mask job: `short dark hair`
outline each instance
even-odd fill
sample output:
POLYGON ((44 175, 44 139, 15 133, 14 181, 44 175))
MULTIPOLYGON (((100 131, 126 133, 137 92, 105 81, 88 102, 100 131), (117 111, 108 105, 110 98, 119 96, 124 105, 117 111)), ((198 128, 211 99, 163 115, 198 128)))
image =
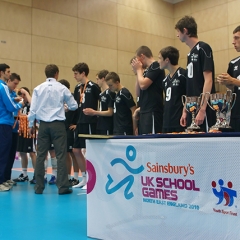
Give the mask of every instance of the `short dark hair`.
POLYGON ((17 94, 20 96, 22 95, 21 90, 22 89, 25 89, 30 95, 30 90, 26 87, 21 87, 21 89, 20 89, 17 94))
POLYGON ((120 84, 120 78, 118 74, 114 72, 110 72, 106 75, 105 80, 106 82, 110 80, 112 80, 113 83, 119 82, 120 84))
POLYGON ((46 66, 45 69, 45 74, 47 78, 54 78, 57 73, 59 73, 59 71, 58 67, 54 64, 50 64, 46 66))
POLYGON ((142 54, 146 56, 148 58, 154 57, 153 56, 152 51, 146 46, 143 46, 139 47, 136 51, 136 55, 139 56, 142 54))
POLYGON ((184 28, 186 28, 188 31, 188 36, 191 37, 197 37, 195 38, 199 37, 197 35, 197 24, 195 20, 192 16, 185 16, 182 18, 176 23, 175 28, 176 29, 177 29, 181 32, 183 33, 184 32, 184 28))
POLYGON ((166 47, 160 50, 160 53, 165 61, 166 58, 169 58, 169 60, 172 65, 176 65, 178 64, 179 56, 179 50, 174 47, 170 46, 166 47))
POLYGON ((240 32, 240 25, 238 26, 233 30, 233 34, 238 33, 236 32, 240 32))
POLYGON ((86 77, 87 75, 88 77, 89 72, 89 68, 87 64, 83 62, 84 63, 79 63, 75 65, 72 69, 72 71, 76 71, 80 73, 80 74, 84 72, 86 77))
POLYGON ((99 79, 105 78, 106 76, 109 72, 109 71, 104 69, 104 70, 99 71, 97 74, 99 79))
POLYGON ((0 65, 0 71, 1 71, 5 72, 6 70, 7 69, 11 67, 7 65, 8 64, 2 63, 0 65))
POLYGON ((19 75, 16 73, 11 73, 9 80, 12 82, 16 79, 20 81, 21 81, 20 75, 19 75))
POLYGON ((63 79, 62 79, 57 82, 59 82, 69 89, 70 89, 70 84, 67 80, 63 79))

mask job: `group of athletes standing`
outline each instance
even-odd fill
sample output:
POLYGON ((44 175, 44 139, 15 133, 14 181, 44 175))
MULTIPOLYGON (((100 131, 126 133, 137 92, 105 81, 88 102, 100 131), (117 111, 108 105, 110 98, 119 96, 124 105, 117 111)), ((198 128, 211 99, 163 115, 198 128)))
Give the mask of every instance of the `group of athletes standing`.
MULTIPOLYGON (((50 91, 49 99, 44 95, 40 96, 44 91, 53 85, 64 93, 59 97, 59 101, 65 109, 65 126, 67 143, 66 147, 67 155, 57 153, 57 160, 63 162, 67 160, 69 172, 72 165, 71 159, 73 159, 76 179, 78 175, 78 168, 82 173, 82 180, 74 183, 74 187, 86 188, 87 180, 85 154, 86 145, 84 136, 79 138, 79 134, 124 135, 136 135, 175 132, 182 132, 191 122, 191 118, 182 104, 182 95, 191 96, 200 96, 203 92, 215 93, 215 86, 214 79, 215 75, 212 48, 206 43, 198 40, 196 20, 190 16, 185 16, 178 21, 175 26, 177 37, 189 47, 190 51, 187 57, 187 70, 178 66, 179 52, 175 47, 170 46, 160 49, 158 62, 154 60, 151 50, 146 46, 139 47, 136 51, 136 55, 131 59, 130 64, 136 76, 136 82, 135 86, 136 94, 138 100, 136 104, 130 91, 122 85, 118 73, 102 70, 96 75, 97 83, 88 79, 89 69, 87 63, 78 63, 73 68, 74 77, 78 83, 75 88, 73 96, 61 89, 60 83, 69 89, 70 85, 67 80, 59 80, 57 84, 59 70, 56 65, 48 65, 45 70, 47 81, 33 90, 34 107, 30 107, 31 97, 27 88, 22 88, 19 93, 23 97, 24 103, 12 96, 12 102, 15 98, 16 103, 11 103, 10 113, 25 105, 24 112, 29 113, 29 134, 33 136, 35 129, 33 123, 36 119, 40 118, 40 127, 45 135, 41 134, 41 144, 51 139, 57 144, 58 152, 60 151, 58 139, 52 133, 45 130, 49 128, 48 123, 52 123, 54 129, 58 123, 60 129, 63 116, 54 117, 54 114, 45 119, 42 108, 36 105, 37 101, 47 102, 55 100, 50 98, 54 91, 50 91), (165 77, 165 69, 170 73, 165 77)), ((230 61, 227 73, 220 74, 217 78, 218 82, 226 86, 239 95, 240 57, 230 61)), ((195 117, 195 121, 205 133, 216 121, 216 115, 208 106, 206 100, 195 117)), ((41 194, 44 188, 43 181, 43 161, 48 149, 45 145, 41 150, 41 157, 37 158, 36 168, 41 170, 37 170, 35 193, 41 194)), ((236 103, 232 111, 230 124, 236 131, 240 131, 240 98, 237 97, 236 103)), ((58 183, 59 194, 67 194, 71 192, 66 182, 66 178, 62 177, 66 173, 61 167, 61 178, 58 183)), ((233 32, 233 44, 236 50, 240 52, 240 25, 233 32)), ((3 179, 0 172, 0 186, 12 185, 11 179, 3 179)), ((24 153, 33 152, 33 145, 30 146, 31 151, 24 149, 24 153)), ((1 78, 4 78, 5 72, 1 71, 1 78)), ((54 109, 59 106, 50 106, 54 109)))

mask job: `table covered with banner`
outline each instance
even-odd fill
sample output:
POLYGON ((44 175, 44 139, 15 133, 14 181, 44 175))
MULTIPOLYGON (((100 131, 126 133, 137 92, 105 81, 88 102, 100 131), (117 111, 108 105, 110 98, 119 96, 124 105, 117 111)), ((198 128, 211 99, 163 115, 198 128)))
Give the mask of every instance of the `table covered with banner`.
POLYGON ((145 240, 174 239, 178 240, 197 239, 240 239, 240 202, 239 198, 240 190, 240 133, 217 133, 213 134, 171 135, 166 134, 135 137, 117 137, 109 139, 87 139, 87 169, 88 173, 87 198, 87 235, 92 238, 122 240, 145 240))

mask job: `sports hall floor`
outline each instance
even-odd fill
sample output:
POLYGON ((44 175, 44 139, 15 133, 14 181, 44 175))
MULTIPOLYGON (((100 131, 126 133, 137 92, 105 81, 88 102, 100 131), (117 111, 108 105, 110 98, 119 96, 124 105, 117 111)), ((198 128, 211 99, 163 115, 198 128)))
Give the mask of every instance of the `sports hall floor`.
MULTIPOLYGON (((74 189, 72 194, 64 195, 58 195, 57 187, 54 185, 50 185, 46 184, 44 192, 41 196, 34 193, 34 186, 27 182, 22 183, 19 183, 9 191, 0 193, 0 240, 76 240, 93 239, 87 237, 87 233, 86 190, 74 189)), ((21 172, 21 163, 19 160, 15 160, 12 178, 18 177, 21 172)), ((32 179, 33 173, 31 169, 28 173, 29 178, 32 179)), ((50 178, 50 174, 48 174, 48 181, 50 178)))

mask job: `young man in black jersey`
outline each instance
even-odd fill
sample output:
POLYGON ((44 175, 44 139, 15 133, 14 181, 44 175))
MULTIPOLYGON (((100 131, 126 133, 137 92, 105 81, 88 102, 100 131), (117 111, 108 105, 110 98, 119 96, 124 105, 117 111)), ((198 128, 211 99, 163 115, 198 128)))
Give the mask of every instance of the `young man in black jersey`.
POLYGON ((136 109, 136 105, 133 99, 132 95, 127 88, 123 87, 120 82, 120 79, 117 73, 113 72, 109 72, 106 77, 105 80, 111 92, 116 92, 116 96, 114 102, 114 108, 113 112, 114 112, 113 118, 114 124, 113 134, 116 135, 134 135, 136 127, 136 122, 132 119, 133 114, 136 109))
MULTIPOLYGON (((77 110, 73 111, 67 111, 69 110, 65 111, 65 115, 66 119, 65 118, 65 123, 67 134, 67 157, 66 162, 67 160, 68 175, 69 181, 72 185, 73 186, 79 184, 78 176, 79 174, 79 167, 76 160, 75 156, 72 151, 74 142, 75 135, 74 137, 74 132, 76 128, 76 120, 75 115, 76 117, 77 110), (71 171, 73 165, 74 175, 74 176, 71 180, 71 171)), ((66 79, 62 79, 58 81, 70 90, 70 84, 66 79)), ((65 104, 65 109, 67 109, 67 107, 65 104)))
MULTIPOLYGON (((211 47, 206 43, 198 40, 197 29, 197 24, 194 18, 190 16, 185 16, 179 20, 175 26, 175 28, 177 31, 177 36, 181 42, 185 42, 190 48, 190 52, 187 57, 187 75, 186 92, 187 96, 200 96, 201 93, 207 93, 205 92, 215 93, 214 76, 214 68, 213 55, 211 47)), ((199 125, 203 131, 208 131, 208 127, 210 127, 215 124, 216 120, 216 116, 213 110, 208 107, 205 100, 203 104, 197 115, 195 121, 197 125, 199 125)), ((184 127, 191 124, 190 113, 189 116, 184 108, 180 123, 184 127)))
MULTIPOLYGON (((142 46, 137 49, 136 54, 136 58, 132 60, 132 66, 133 70, 137 73, 137 79, 140 89, 140 107, 136 111, 141 113, 139 115, 140 119, 139 128, 139 134, 153 134, 158 133, 162 131, 163 107, 163 93, 162 82, 165 77, 165 73, 164 70, 161 70, 158 62, 154 60, 151 50, 146 46, 142 46)), ((134 116, 137 116, 136 112, 135 112, 134 116)))
POLYGON ((97 129, 97 134, 104 135, 112 135, 113 133, 113 109, 115 96, 116 94, 108 89, 108 86, 105 80, 106 75, 109 73, 108 70, 101 70, 96 76, 98 86, 100 87, 102 92, 99 95, 99 110, 95 110, 91 108, 85 108, 83 111, 85 115, 94 116, 98 116, 97 129))
MULTIPOLYGON (((225 85, 226 87, 230 89, 235 93, 237 94, 237 96, 235 104, 231 112, 231 116, 230 125, 236 132, 240 132, 240 57, 237 57, 230 61, 228 68, 227 73, 223 73, 217 77, 217 81, 221 84, 225 85)), ((233 40, 232 44, 233 44, 236 51, 240 53, 240 25, 234 29, 233 34, 233 40)))
POLYGON ((77 160, 80 169, 82 173, 82 181, 78 184, 72 187, 85 187, 87 182, 86 175, 86 163, 85 158, 82 152, 82 150, 86 148, 85 138, 78 137, 79 134, 96 134, 97 116, 88 116, 83 113, 83 109, 87 108, 91 108, 97 111, 98 104, 98 100, 100 92, 99 86, 95 83, 88 79, 89 69, 88 65, 85 63, 78 63, 73 67, 74 77, 77 82, 81 83, 81 85, 77 85, 74 94, 74 99, 78 102, 79 106, 78 111, 78 118, 77 125, 75 133, 75 141, 73 147, 73 151, 77 160))
POLYGON ((161 69, 166 69, 170 72, 163 81, 163 87, 165 95, 164 111, 163 118, 163 128, 162 133, 177 132, 181 132, 185 130, 180 124, 180 119, 182 115, 183 106, 182 101, 182 95, 186 95, 186 70, 178 66, 178 62, 179 56, 179 51, 175 48, 169 45, 168 47, 161 49, 159 53, 159 60, 158 60, 161 69))

